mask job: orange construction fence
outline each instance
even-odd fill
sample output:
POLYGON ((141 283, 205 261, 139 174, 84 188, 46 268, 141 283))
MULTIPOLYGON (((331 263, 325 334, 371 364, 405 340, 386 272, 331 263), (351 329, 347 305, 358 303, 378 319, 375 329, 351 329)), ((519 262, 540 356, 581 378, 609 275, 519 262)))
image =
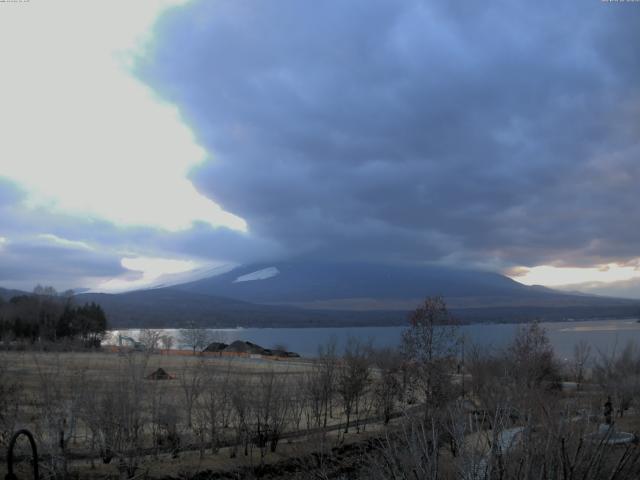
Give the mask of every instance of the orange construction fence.
MULTIPOLYGON (((165 349, 159 349, 155 351, 161 355, 182 356, 194 356, 217 357, 255 358, 274 360, 282 360, 289 359, 289 357, 273 356, 268 356, 257 354, 252 354, 245 352, 200 352, 191 350, 165 349)), ((132 347, 120 347, 116 345, 106 345, 102 347, 104 351, 112 353, 130 352, 134 350, 132 347)))

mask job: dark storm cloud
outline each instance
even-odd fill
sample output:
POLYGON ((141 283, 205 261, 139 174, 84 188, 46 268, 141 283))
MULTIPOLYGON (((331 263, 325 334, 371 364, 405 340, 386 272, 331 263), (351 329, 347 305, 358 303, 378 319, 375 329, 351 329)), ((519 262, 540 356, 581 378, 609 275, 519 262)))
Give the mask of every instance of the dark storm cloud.
POLYGON ((71 243, 66 244, 59 239, 45 236, 37 236, 28 238, 14 237, 0 245, 0 284, 29 290, 38 283, 65 288, 85 286, 76 284, 89 278, 110 278, 125 274, 125 270, 120 264, 120 257, 101 252, 97 252, 71 243))
POLYGON ((396 262, 439 262, 500 268, 547 263, 583 265, 640 258, 638 192, 640 174, 640 5, 593 2, 437 2, 364 0, 312 2, 198 1, 169 11, 156 27, 154 45, 138 63, 138 74, 162 99, 175 103, 211 158, 190 173, 196 187, 227 210, 246 219, 251 230, 246 234, 198 223, 185 231, 172 232, 146 227, 117 226, 104 221, 27 206, 28 194, 0 177, 0 285, 32 287, 34 283, 54 283, 56 287, 84 286, 115 277, 137 275, 119 265, 123 255, 235 262, 266 261, 294 255, 396 262))
POLYGON ((30 207, 24 203, 26 194, 13 183, 0 177, 0 285, 31 290, 36 283, 50 284, 59 289, 75 287, 90 287, 113 278, 136 280, 141 274, 121 267, 121 258, 138 256, 168 258, 193 259, 205 264, 223 262, 239 263, 260 261, 283 255, 281 249, 273 242, 224 228, 214 228, 207 224, 197 223, 187 230, 175 232, 146 227, 123 227, 97 219, 30 207))
POLYGON ((85 231, 92 231, 86 223, 64 215, 58 215, 28 208, 24 206, 25 193, 13 183, 0 176, 0 285, 30 290, 38 283, 52 285, 58 288, 82 287, 84 280, 101 278, 106 279, 125 274, 125 270, 120 263, 121 257, 106 249, 93 249, 82 242, 76 234, 78 229, 84 227, 85 231))
MULTIPOLYGON (((252 236, 296 254, 397 261, 439 261, 500 266, 557 262, 574 265, 639 257, 640 211, 636 205, 640 172, 640 6, 632 3, 618 5, 598 2, 431 2, 409 1, 244 2, 230 1, 195 1, 166 15, 157 26, 153 54, 139 61, 139 75, 165 99, 176 103, 212 158, 191 174, 197 187, 226 209, 248 220, 252 236)), ((207 248, 195 232, 188 244, 207 248)))

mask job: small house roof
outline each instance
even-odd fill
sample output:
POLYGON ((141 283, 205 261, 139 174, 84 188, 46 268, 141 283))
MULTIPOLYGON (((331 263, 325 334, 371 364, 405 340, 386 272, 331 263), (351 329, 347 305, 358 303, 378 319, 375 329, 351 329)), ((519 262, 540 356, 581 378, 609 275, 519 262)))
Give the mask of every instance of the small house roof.
POLYGON ((174 379, 175 377, 167 372, 162 368, 159 368, 153 372, 149 375, 148 374, 147 379, 154 380, 165 380, 174 379))

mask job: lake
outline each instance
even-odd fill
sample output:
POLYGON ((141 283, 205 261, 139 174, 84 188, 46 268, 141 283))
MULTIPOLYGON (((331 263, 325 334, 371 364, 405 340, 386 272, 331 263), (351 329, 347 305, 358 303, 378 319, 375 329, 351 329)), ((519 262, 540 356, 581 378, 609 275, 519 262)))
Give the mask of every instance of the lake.
MULTIPOLYGON (((215 340, 228 343, 238 340, 250 341, 267 348, 283 344, 288 350, 296 352, 305 357, 315 356, 319 346, 325 344, 334 337, 338 343, 339 349, 343 348, 349 336, 365 341, 371 341, 375 347, 394 347, 400 344, 402 333, 406 327, 390 327, 265 328, 210 329, 215 340)), ((578 321, 545 323, 539 324, 545 329, 558 357, 562 359, 569 358, 573 355, 574 346, 583 339, 592 346, 593 355, 599 352, 609 354, 624 347, 628 341, 633 340, 640 344, 640 323, 634 319, 619 320, 578 321)), ((475 344, 500 348, 512 340, 519 324, 473 324, 460 327, 467 345, 475 344)), ((137 338, 139 330, 119 330, 122 334, 137 338)), ((163 333, 178 337, 178 329, 164 329, 163 333)), ((116 337, 119 331, 114 331, 116 337)))

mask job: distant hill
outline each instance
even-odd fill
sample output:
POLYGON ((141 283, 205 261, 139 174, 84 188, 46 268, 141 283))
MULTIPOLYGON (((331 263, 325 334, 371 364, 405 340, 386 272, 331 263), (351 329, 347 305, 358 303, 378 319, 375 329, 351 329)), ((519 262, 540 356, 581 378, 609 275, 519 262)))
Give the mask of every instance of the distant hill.
POLYGON ((565 293, 538 286, 528 287, 496 273, 436 267, 404 267, 354 263, 327 263, 299 261, 241 266, 214 276, 172 286, 119 294, 77 294, 77 301, 96 301, 102 305, 114 326, 151 326, 178 327, 192 321, 202 325, 226 327, 288 327, 378 325, 406 325, 407 314, 427 296, 440 295, 445 297, 452 312, 464 322, 520 322, 538 319, 551 321, 575 318, 630 317, 640 313, 640 301, 565 293))
POLYGON ((199 326, 229 328, 240 326, 249 327, 299 327, 386 324, 401 324, 405 322, 405 316, 396 312, 350 312, 312 311, 289 307, 253 304, 229 298, 182 291, 174 288, 160 288, 116 294, 86 293, 75 296, 77 303, 95 302, 103 306, 112 328, 180 328, 192 322, 199 326))
POLYGON ((6 301, 10 300, 11 298, 15 296, 24 295, 29 294, 26 292, 14 289, 8 289, 0 287, 0 298, 6 301))
POLYGON ((286 305, 312 309, 355 310, 407 310, 415 307, 425 296, 436 295, 444 296, 450 306, 462 308, 486 307, 519 307, 523 306, 554 307, 640 304, 636 301, 565 293, 538 286, 525 286, 503 275, 483 271, 465 270, 434 266, 422 267, 409 267, 354 263, 286 262, 282 263, 242 266, 220 275, 175 286, 174 288, 189 292, 229 297, 255 303, 286 305))
MULTIPOLYGON (((219 269, 216 275, 181 284, 116 294, 82 293, 75 296, 76 303, 97 302, 103 307, 112 326, 116 328, 135 327, 179 328, 190 322, 209 327, 283 327, 405 325, 408 315, 426 296, 443 295, 455 317, 467 322, 522 322, 536 320, 548 321, 611 317, 636 317, 640 312, 640 301, 561 292, 538 286, 526 286, 497 273, 436 267, 407 267, 354 263, 326 263, 296 261, 242 266, 231 269, 219 269)), ((0 296, 11 297, 11 291, 0 289, 0 296)))

